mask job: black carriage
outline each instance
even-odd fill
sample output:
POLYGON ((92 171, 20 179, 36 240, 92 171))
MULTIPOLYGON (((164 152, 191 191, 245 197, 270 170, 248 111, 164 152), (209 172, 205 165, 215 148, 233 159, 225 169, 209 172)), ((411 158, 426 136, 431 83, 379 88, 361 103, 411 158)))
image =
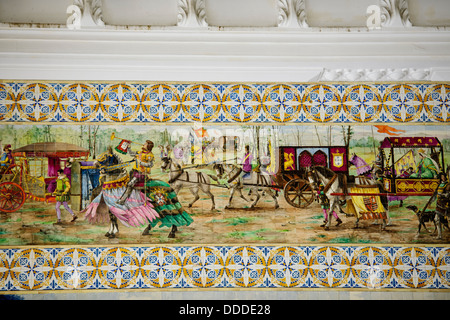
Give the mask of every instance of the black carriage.
POLYGON ((278 167, 274 179, 277 185, 284 190, 284 196, 287 202, 292 206, 299 208, 304 208, 310 205, 315 199, 314 191, 307 178, 307 169, 312 166, 324 166, 336 173, 340 173, 348 176, 349 171, 348 158, 348 146, 280 146, 277 153, 278 157, 278 167))

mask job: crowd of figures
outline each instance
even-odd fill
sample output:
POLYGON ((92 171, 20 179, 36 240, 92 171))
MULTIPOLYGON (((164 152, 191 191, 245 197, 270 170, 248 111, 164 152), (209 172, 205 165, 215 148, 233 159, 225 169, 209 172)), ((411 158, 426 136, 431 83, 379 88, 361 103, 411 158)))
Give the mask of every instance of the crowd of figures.
MULTIPOLYGON (((89 205, 81 212, 90 223, 111 222, 106 237, 116 237, 119 229, 118 221, 129 227, 145 226, 144 235, 148 235, 157 225, 170 228, 169 237, 174 237, 179 227, 190 225, 194 221, 177 198, 181 188, 188 188, 194 197, 187 207, 191 207, 200 199, 199 191, 207 195, 211 202, 211 211, 216 208, 213 188, 224 188, 229 190, 229 198, 225 209, 231 208, 233 199, 238 197, 250 205, 250 209, 255 208, 262 196, 271 196, 275 210, 279 208, 278 197, 282 187, 273 172, 266 171, 270 161, 261 168, 260 159, 255 159, 246 144, 244 156, 233 163, 216 161, 200 165, 184 166, 171 157, 173 153, 161 147, 161 169, 168 174, 168 182, 152 178, 152 170, 155 166, 154 143, 148 139, 138 151, 133 151, 129 143, 118 146, 115 150, 111 147, 95 159, 94 166, 100 169, 99 185, 93 192, 89 205), (132 160, 125 163, 117 153, 128 154, 132 160), (195 169, 208 165, 214 174, 195 169), (244 194, 244 188, 249 189, 248 194, 244 194), (126 170, 131 165, 131 171, 126 170)), ((381 156, 377 156, 373 164, 369 165, 361 158, 354 154, 348 160, 348 164, 356 167, 357 175, 353 176, 335 172, 325 166, 312 165, 305 168, 305 176, 315 198, 319 203, 324 217, 323 228, 329 231, 333 217, 338 227, 343 223, 337 212, 349 215, 351 210, 344 211, 342 207, 350 203, 352 191, 355 186, 365 186, 377 188, 376 195, 371 195, 372 203, 363 203, 371 210, 379 209, 374 218, 382 220, 382 231, 389 223, 389 202, 400 201, 400 207, 407 197, 387 193, 382 178, 393 174, 394 167, 382 167, 380 162, 381 156)), ((450 215, 450 185, 448 181, 449 168, 440 172, 440 165, 420 151, 420 160, 415 173, 410 166, 398 174, 399 178, 439 179, 438 187, 423 209, 412 206, 407 207, 417 215, 419 220, 419 234, 421 226, 425 226, 424 222, 429 221, 434 223, 438 232, 438 238, 442 238, 442 225, 448 226, 446 218, 450 215), (436 208, 433 215, 427 210, 428 205, 436 200, 436 208)), ((72 162, 68 161, 64 169, 58 169, 58 177, 48 184, 48 193, 56 197, 57 223, 61 223, 61 204, 71 214, 73 223, 78 217, 67 204, 70 199, 70 171, 72 162)), ((5 145, 0 162, 0 169, 3 174, 14 162, 10 145, 5 145)), ((297 189, 297 197, 304 197, 303 192, 306 184, 297 189)), ((284 167, 288 168, 291 159, 285 155, 284 167)), ((355 227, 358 227, 360 216, 356 215, 355 227)))

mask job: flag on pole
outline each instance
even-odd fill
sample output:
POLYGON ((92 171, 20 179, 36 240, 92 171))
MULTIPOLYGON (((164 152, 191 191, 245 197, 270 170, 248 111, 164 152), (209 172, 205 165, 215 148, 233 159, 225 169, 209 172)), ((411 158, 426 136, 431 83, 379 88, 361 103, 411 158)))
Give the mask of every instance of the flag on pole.
POLYGON ((207 137, 208 137, 207 130, 202 127, 201 128, 194 130, 194 131, 198 138, 207 137))
POLYGON ((127 154, 127 151, 131 143, 131 141, 123 139, 115 149, 118 152, 122 154, 127 154))

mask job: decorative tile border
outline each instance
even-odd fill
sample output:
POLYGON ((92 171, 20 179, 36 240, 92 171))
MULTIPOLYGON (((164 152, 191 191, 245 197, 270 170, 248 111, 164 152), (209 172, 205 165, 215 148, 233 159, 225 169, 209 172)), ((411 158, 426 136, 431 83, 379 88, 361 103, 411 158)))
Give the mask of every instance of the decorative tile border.
MULTIPOLYGON (((0 248, 0 292, 60 290, 132 289, 191 288, 324 288, 431 289, 450 289, 450 248, 445 245, 440 247, 426 246, 209 246, 54 247, 0 248)), ((381 83, 377 84, 309 83, 294 84, 158 83, 126 83, 3 81, 0 85, 0 122, 7 123, 193 123, 203 122, 211 124, 232 123, 439 123, 450 123, 450 83, 381 83)))
POLYGON ((450 247, 370 246, 173 246, 146 246, 132 247, 25 248, 0 249, 0 291, 20 291, 120 289, 221 288, 332 288, 359 289, 363 288, 378 289, 450 289, 450 247))
POLYGON ((450 123, 450 83, 371 83, 358 84, 330 83, 277 83, 273 84, 239 83, 147 83, 43 82, 13 82, 5 81, 0 83, 0 121, 11 122, 104 123, 188 123, 203 122, 212 124, 229 123, 450 123))

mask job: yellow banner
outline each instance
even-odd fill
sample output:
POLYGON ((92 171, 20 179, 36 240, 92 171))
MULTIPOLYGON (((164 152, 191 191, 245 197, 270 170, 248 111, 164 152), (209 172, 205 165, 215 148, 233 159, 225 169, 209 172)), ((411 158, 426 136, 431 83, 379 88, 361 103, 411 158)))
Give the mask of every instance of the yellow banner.
MULTIPOLYGON (((357 218, 366 219, 386 219, 386 213, 382 204, 379 196, 371 196, 351 196, 353 207, 355 211, 357 218)), ((374 194, 379 193, 378 187, 368 188, 357 188, 355 187, 350 190, 351 193, 369 193, 374 194)))

